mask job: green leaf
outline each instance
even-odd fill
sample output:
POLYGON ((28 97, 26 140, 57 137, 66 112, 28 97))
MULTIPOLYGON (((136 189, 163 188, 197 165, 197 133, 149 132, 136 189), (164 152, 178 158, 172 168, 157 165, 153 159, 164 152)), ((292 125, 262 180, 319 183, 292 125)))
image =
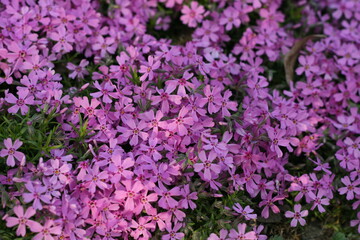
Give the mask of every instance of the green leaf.
POLYGON ((346 240, 349 238, 346 238, 345 234, 341 232, 337 232, 333 234, 335 235, 332 236, 332 240, 346 240))

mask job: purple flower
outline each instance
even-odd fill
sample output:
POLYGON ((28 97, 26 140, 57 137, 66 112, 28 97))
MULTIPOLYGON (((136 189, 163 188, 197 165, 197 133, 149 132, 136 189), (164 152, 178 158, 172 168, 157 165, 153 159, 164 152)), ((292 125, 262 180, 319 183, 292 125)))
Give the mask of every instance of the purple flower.
POLYGON ((219 174, 221 170, 221 166, 212 162, 216 159, 217 155, 214 151, 210 151, 210 152, 207 158, 205 151, 201 151, 200 153, 199 151, 199 157, 202 162, 203 163, 195 163, 194 166, 194 171, 197 172, 204 171, 204 179, 208 181, 214 178, 219 174))
POLYGON ((159 68, 161 64, 161 62, 159 61, 155 61, 154 63, 154 57, 150 56, 148 58, 148 64, 147 66, 143 65, 140 68, 139 72, 144 74, 140 77, 141 82, 142 81, 145 81, 148 77, 148 80, 152 81, 154 77, 154 73, 153 71, 159 68))
POLYGON ((184 238, 185 234, 183 233, 179 233, 178 230, 182 227, 182 223, 175 221, 174 225, 172 228, 171 225, 173 224, 169 223, 166 226, 166 231, 169 233, 162 236, 162 240, 179 240, 184 238))
POLYGON ((356 187, 359 185, 360 185, 360 179, 359 179, 355 181, 351 182, 349 177, 347 176, 345 176, 345 177, 341 179, 341 181, 346 187, 339 188, 338 190, 341 195, 342 195, 346 193, 347 194, 346 197, 347 200, 351 200, 354 199, 354 194, 359 195, 360 195, 360 187, 356 187))
POLYGON ((24 210, 22 206, 18 205, 13 208, 14 213, 18 217, 7 217, 5 218, 7 227, 12 227, 18 225, 16 232, 17 236, 22 236, 24 237, 26 233, 26 226, 27 226, 31 229, 35 228, 40 224, 28 218, 30 218, 35 215, 36 211, 31 207, 28 208, 24 215, 24 210))
POLYGON ((321 188, 316 195, 311 191, 309 192, 309 196, 313 201, 313 205, 311 209, 312 210, 313 210, 317 207, 320 213, 325 212, 325 210, 323 206, 321 205, 329 205, 330 203, 328 198, 322 198, 325 194, 325 193, 321 188))
POLYGON ((23 193, 22 196, 23 196, 24 202, 29 203, 33 201, 33 203, 32 207, 36 210, 42 210, 43 206, 42 207, 41 201, 46 202, 44 203, 50 204, 51 196, 47 194, 46 195, 47 189, 47 188, 43 186, 37 185, 35 186, 31 183, 33 182, 29 182, 25 184, 26 189, 30 192, 28 193, 23 193))
POLYGON ((302 218, 305 217, 308 215, 308 210, 301 211, 301 206, 300 204, 296 204, 294 207, 294 212, 288 211, 285 214, 286 217, 289 218, 293 218, 290 225, 293 227, 296 227, 298 222, 303 226, 306 224, 306 221, 302 218))
POLYGON ((283 154, 279 146, 289 146, 289 140, 282 138, 285 136, 286 132, 285 130, 276 129, 269 127, 267 129, 268 135, 271 141, 270 151, 271 150, 277 153, 277 155, 279 158, 283 156, 283 154))
POLYGON ((360 158, 360 137, 358 137, 354 142, 351 138, 347 137, 344 141, 344 143, 348 146, 347 151, 348 149, 349 154, 353 154, 355 158, 360 158))
POLYGON ((248 226, 244 223, 239 223, 237 227, 238 231, 234 230, 236 229, 231 229, 229 235, 230 238, 234 239, 238 239, 255 240, 256 238, 255 233, 254 231, 246 232, 246 227, 248 226))
POLYGON ((239 13, 235 8, 231 7, 224 9, 223 16, 220 18, 219 23, 222 25, 226 25, 225 29, 228 31, 230 31, 233 27, 239 27, 241 23, 241 21, 239 17, 239 13))
POLYGON ((181 11, 183 15, 180 18, 182 22, 190 27, 195 27, 198 25, 196 24, 201 22, 203 18, 203 14, 205 13, 205 10, 203 6, 198 4, 198 2, 194 1, 192 1, 190 5, 190 9, 188 6, 184 5, 181 11))
POLYGON ((241 215, 247 220, 255 219, 257 218, 257 214, 253 214, 254 210, 249 207, 251 206, 245 206, 247 207, 243 208, 242 207, 239 203, 235 203, 233 207, 233 211, 234 210, 241 215))
POLYGON ((84 79, 84 75, 88 75, 90 73, 86 70, 85 66, 86 67, 89 63, 90 62, 84 59, 80 62, 79 66, 77 66, 70 62, 67 65, 67 69, 73 71, 69 76, 70 78, 75 79, 77 76, 80 79, 84 79))
POLYGON ((53 50, 56 52, 64 51, 65 52, 70 52, 73 48, 71 44, 74 42, 73 36, 71 33, 67 32, 64 26, 60 26, 57 28, 57 32, 53 32, 50 34, 50 38, 55 41, 58 42, 53 46, 53 50))
POLYGON ((25 89, 26 90, 22 90, 18 91, 18 98, 16 98, 13 94, 9 93, 6 93, 5 101, 9 103, 15 104, 13 106, 8 109, 8 112, 13 114, 17 113, 20 108, 20 110, 22 115, 24 115, 29 111, 29 107, 26 105, 32 105, 35 103, 34 98, 35 97, 29 94, 29 90, 25 89))
POLYGON ((17 159, 20 163, 20 165, 25 165, 25 156, 22 152, 16 151, 16 150, 22 146, 23 142, 17 139, 16 139, 14 143, 12 143, 12 139, 10 138, 8 138, 4 140, 4 142, 5 148, 0 151, 0 155, 1 157, 5 157, 7 156, 6 164, 9 166, 14 167, 15 165, 15 159, 17 159))
POLYGON ((45 226, 41 226, 40 224, 32 226, 31 230, 32 232, 36 232, 39 234, 37 234, 32 238, 35 240, 52 240, 54 235, 60 235, 62 230, 61 226, 54 226, 54 221, 52 220, 47 220, 44 225, 45 226))
POLYGON ((85 175, 84 180, 87 181, 87 186, 89 190, 90 193, 95 193, 97 187, 101 189, 107 189, 108 187, 107 183, 104 181, 108 179, 108 176, 109 178, 107 171, 105 171, 99 172, 99 166, 95 165, 92 169, 88 169, 88 173, 89 174, 85 175))
POLYGON ((143 189, 143 185, 139 181, 125 180, 121 182, 125 187, 125 189, 123 190, 119 190, 115 192, 115 199, 120 200, 126 199, 124 207, 125 207, 125 210, 129 211, 133 211, 135 207, 135 198, 137 198, 139 192, 143 189))

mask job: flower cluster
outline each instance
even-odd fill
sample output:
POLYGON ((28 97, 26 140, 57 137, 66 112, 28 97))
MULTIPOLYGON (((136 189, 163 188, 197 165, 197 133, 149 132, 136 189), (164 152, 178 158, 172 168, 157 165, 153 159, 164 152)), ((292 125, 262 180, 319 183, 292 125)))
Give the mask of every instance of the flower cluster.
MULTIPOLYGON (((189 217, 201 202, 199 197, 215 198, 224 194, 241 193, 255 201, 256 205, 243 207, 237 202, 232 207, 234 217, 242 222, 235 227, 210 234, 208 239, 267 239, 265 226, 245 223, 279 213, 291 219, 291 226, 304 225, 306 216, 313 211, 325 212, 334 196, 343 195, 356 211, 360 204, 360 118, 358 110, 360 98, 360 3, 355 0, 320 0, 316 9, 306 1, 299 3, 304 13, 302 31, 309 31, 308 27, 320 22, 321 27, 314 30, 326 36, 315 42, 309 41, 301 52, 294 72, 296 80, 285 87, 275 89, 279 75, 273 75, 272 64, 278 63, 297 41, 296 36, 298 25, 286 22, 285 13, 281 12, 282 0, 209 0, 207 5, 194 1, 172 0, 133 0, 97 1, 83 0, 62 1, 54 0, 40 1, 0 0, 0 114, 7 120, 20 121, 26 129, 6 136, 1 131, 0 174, 2 196, 8 196, 2 202, 6 213, 3 217, 7 227, 17 227, 16 234, 32 236, 36 239, 107 239, 183 239, 189 230, 189 217), (168 30, 172 20, 165 12, 175 12, 186 29, 192 29, 191 39, 182 45, 151 35, 148 26, 155 21, 157 29, 168 30), (55 128, 37 136, 28 134, 41 114, 52 118, 43 121, 55 128), (291 169, 299 159, 308 162, 313 170, 300 173, 291 169), (334 142, 334 156, 322 156, 329 142, 334 142), (295 201, 294 212, 287 211, 285 199, 295 201), (32 137, 44 139, 41 145, 34 144, 32 137), (337 188, 335 178, 340 179, 342 185, 337 188), (232 31, 239 33, 234 42, 232 31), (33 145, 40 153, 34 155, 33 145), (302 204, 309 209, 301 211, 302 204)), ((360 219, 354 219, 350 225, 359 225, 360 219)))

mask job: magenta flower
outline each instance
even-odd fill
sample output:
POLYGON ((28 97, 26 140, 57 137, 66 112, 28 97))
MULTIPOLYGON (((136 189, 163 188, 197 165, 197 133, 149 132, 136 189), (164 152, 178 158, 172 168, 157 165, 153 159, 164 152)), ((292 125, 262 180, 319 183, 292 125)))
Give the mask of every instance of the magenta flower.
POLYGON ((311 75, 311 74, 318 73, 320 69, 316 64, 315 66, 315 57, 311 55, 309 56, 300 56, 299 58, 299 62, 302 66, 296 69, 296 73, 299 75, 300 75, 304 72, 307 77, 311 75))
POLYGON ((270 147, 270 150, 277 153, 277 155, 279 158, 283 156, 283 153, 279 147, 280 146, 289 146, 289 140, 282 138, 285 136, 286 132, 285 130, 276 129, 269 127, 267 129, 268 135, 272 143, 270 147))
POLYGON ((353 182, 351 182, 349 177, 347 176, 345 176, 345 177, 341 179, 341 181, 346 187, 339 188, 338 190, 341 195, 342 195, 346 193, 347 194, 346 197, 347 200, 351 200, 354 199, 354 194, 359 195, 360 195, 360 187, 357 186, 360 185, 360 179, 357 180, 353 182))
POLYGON ((222 89, 218 87, 213 87, 212 91, 210 85, 206 85, 204 89, 205 98, 201 98, 200 103, 199 101, 199 106, 202 107, 207 103, 208 103, 208 111, 210 114, 215 113, 219 111, 222 103, 221 102, 222 99, 221 94, 220 95, 222 89))
POLYGON ((4 140, 5 149, 3 149, 0 151, 0 155, 1 157, 5 157, 7 156, 6 164, 9 166, 14 167, 15 165, 15 159, 17 159, 20 163, 20 165, 25 165, 25 156, 22 152, 16 151, 19 147, 20 148, 23 143, 23 142, 17 139, 16 139, 14 143, 12 143, 12 139, 10 138, 8 138, 4 140))
POLYGON ((182 208, 188 209, 190 207, 193 211, 196 207, 196 204, 191 200, 196 200, 198 199, 197 192, 190 192, 190 188, 189 184, 186 184, 182 190, 182 196, 185 198, 181 200, 179 204, 182 208))
POLYGON ((249 207, 251 206, 246 206, 244 209, 239 203, 235 203, 233 207, 233 211, 234 210, 241 215, 247 220, 255 219, 257 218, 257 214, 253 214, 254 210, 249 207))
POLYGON ((358 137, 354 142, 351 138, 347 137, 344 141, 344 143, 348 146, 347 151, 348 149, 349 154, 353 154, 355 158, 360 158, 360 137, 358 137))
POLYGON ((29 90, 25 89, 26 90, 19 90, 18 93, 18 98, 16 98, 13 94, 9 93, 4 94, 6 95, 5 100, 6 102, 14 104, 13 106, 8 109, 8 112, 11 113, 16 114, 20 108, 20 110, 22 115, 24 115, 29 111, 29 107, 26 105, 32 105, 35 103, 34 98, 35 97, 29 94, 29 90))
POLYGON ((142 81, 144 81, 148 78, 149 82, 150 81, 154 78, 154 73, 153 71, 159 68, 161 64, 161 62, 159 61, 155 61, 154 63, 154 57, 150 56, 148 58, 148 66, 142 65, 140 68, 139 72, 144 74, 140 77, 141 82, 142 81))
POLYGON ((115 199, 117 200, 121 200, 126 199, 125 204, 124 206, 126 211, 133 211, 135 207, 135 200, 133 199, 137 198, 139 192, 144 188, 140 181, 135 181, 129 180, 125 180, 121 182, 125 187, 125 189, 123 190, 119 190, 115 191, 115 199))
POLYGON ((174 225, 175 226, 171 227, 171 223, 169 223, 166 225, 166 229, 168 233, 162 236, 162 240, 179 240, 184 238, 185 234, 183 233, 179 233, 178 230, 182 227, 182 223, 175 221, 174 225))
POLYGON ((260 207, 265 206, 261 213, 262 217, 267 218, 269 217, 269 209, 270 209, 275 213, 279 213, 280 211, 280 209, 274 204, 276 200, 277 201, 284 199, 284 197, 280 196, 278 196, 272 197, 273 193, 274 192, 270 192, 265 199, 262 200, 259 205, 260 207))
POLYGON ((246 226, 248 226, 244 223, 239 223, 237 227, 238 231, 234 230, 236 229, 231 229, 229 235, 230 238, 235 239, 253 240, 257 239, 256 238, 255 233, 254 231, 246 232, 246 226))
POLYGON ((71 44, 74 42, 73 36, 71 33, 67 32, 64 26, 60 26, 57 28, 57 32, 53 32, 50 34, 50 38, 55 41, 58 42, 53 46, 53 50, 56 52, 59 52, 63 50, 65 52, 70 52, 73 48, 71 44))
POLYGON ((138 123, 133 120, 135 119, 125 119, 124 123, 130 128, 128 128, 119 126, 118 125, 117 130, 122 133, 121 138, 123 138, 124 141, 126 141, 131 137, 130 141, 130 145, 134 146, 138 144, 139 140, 139 136, 144 141, 148 138, 149 134, 144 131, 141 131, 147 127, 147 123, 146 123, 143 121, 138 122, 138 123))
POLYGON ((47 188, 43 186, 37 185, 35 186, 31 183, 33 182, 29 182, 25 184, 26 189, 30 192, 28 193, 23 193, 22 195, 25 203, 29 203, 33 201, 33 203, 32 207, 36 210, 42 210, 43 206, 42 207, 41 201, 46 202, 44 203, 50 204, 51 196, 47 194, 47 188))
POLYGON ((107 82, 105 82, 102 84, 101 85, 96 81, 94 84, 94 85, 99 91, 100 92, 91 93, 90 95, 95 98, 100 98, 102 95, 102 101, 105 103, 112 103, 112 99, 110 98, 117 98, 117 96, 116 92, 113 92, 115 88, 111 83, 107 82))
POLYGON ((151 219, 150 217, 140 217, 138 221, 139 222, 132 220, 130 227, 135 229, 131 232, 131 236, 135 238, 135 239, 139 239, 140 235, 144 237, 140 239, 150 239, 151 235, 151 234, 149 231, 149 229, 153 229, 155 228, 155 224, 152 222, 148 222, 152 220, 151 219))
POLYGON ((296 204, 294 207, 294 212, 288 211, 285 214, 286 217, 289 218, 293 218, 290 225, 293 227, 296 227, 298 222, 303 226, 306 224, 306 221, 302 218, 305 217, 308 215, 308 210, 301 211, 301 206, 300 204, 296 204))
POLYGON ((114 184, 118 182, 122 179, 131 179, 134 173, 130 170, 127 169, 131 168, 134 164, 134 161, 130 158, 128 158, 122 159, 120 153, 116 151, 113 155, 112 158, 112 164, 111 162, 107 170, 115 174, 111 177, 111 180, 114 184))
POLYGON ((230 31, 233 27, 239 27, 241 23, 241 21, 239 17, 239 13, 235 8, 231 7, 224 9, 223 16, 220 18, 219 23, 222 25, 226 25, 225 27, 226 31, 230 31))
POLYGON ((203 6, 198 4, 198 2, 194 1, 192 1, 190 5, 190 9, 188 6, 184 5, 181 11, 183 15, 180 18, 182 22, 190 27, 195 27, 198 25, 196 24, 201 22, 203 18, 203 14, 205 13, 205 10, 203 6))
POLYGON ((50 181, 52 184, 56 184, 59 180, 61 183, 65 183, 67 180, 66 174, 67 175, 70 171, 71 169, 71 165, 65 163, 60 166, 60 161, 57 159, 53 160, 51 160, 51 166, 43 173, 47 176, 51 176, 50 181))
POLYGON ((228 230, 224 229, 221 229, 219 233, 219 236, 217 236, 217 235, 213 233, 209 236, 207 240, 224 240, 229 238, 227 238, 228 234, 228 230))
POLYGON ((12 227, 18 225, 16 232, 17 236, 22 236, 24 237, 26 233, 26 226, 28 226, 31 230, 38 225, 40 224, 28 218, 31 218, 34 214, 35 216, 36 211, 31 207, 28 208, 24 215, 24 210, 22 206, 18 205, 13 208, 14 212, 17 217, 6 217, 5 219, 7 223, 6 224, 7 227, 12 227))
POLYGON ((183 136, 187 134, 188 132, 187 127, 192 126, 190 125, 194 124, 194 121, 192 117, 185 117, 189 111, 190 110, 185 107, 182 107, 179 113, 178 117, 174 118, 176 119, 171 120, 167 127, 170 131, 177 132, 179 136, 183 136))
POLYGON ((313 200, 313 205, 311 209, 312 210, 313 210, 317 207, 320 213, 325 212, 325 210, 323 206, 321 205, 329 205, 330 203, 329 199, 327 198, 322 198, 325 194, 325 190, 324 192, 321 188, 316 195, 311 191, 308 193, 310 198, 313 200))
POLYGON ((148 190, 144 190, 146 191, 139 195, 139 203, 135 205, 134 213, 139 214, 145 209, 146 213, 151 215, 156 213, 156 209, 149 203, 154 202, 156 202, 158 199, 158 195, 155 193, 148 194, 148 190))
POLYGON ((75 79, 77 76, 80 79, 84 79, 84 76, 89 74, 85 67, 89 64, 89 63, 90 62, 84 59, 80 62, 79 66, 77 66, 70 62, 67 65, 67 69, 73 71, 69 76, 70 78, 75 79))
POLYGON ((217 153, 216 155, 215 151, 210 151, 210 152, 207 158, 205 151, 201 151, 199 154, 199 157, 202 162, 203 163, 195 163, 194 166, 194 171, 197 172, 204 171, 204 179, 208 181, 212 179, 214 174, 216 176, 220 173, 221 169, 221 166, 217 164, 213 163, 213 162, 217 157, 217 153))
POLYGON ((178 95, 184 97, 188 94, 186 94, 186 89, 188 89, 189 90, 194 88, 194 84, 193 84, 190 82, 187 81, 191 78, 192 78, 194 74, 187 71, 184 73, 182 78, 174 80, 167 80, 165 83, 168 89, 169 88, 170 88, 169 92, 171 92, 174 90, 178 87, 177 94, 178 95))
POLYGON ((100 166, 96 165, 91 169, 88 169, 88 173, 84 178, 85 181, 88 181, 87 186, 89 190, 89 192, 94 193, 95 193, 97 187, 101 189, 107 189, 108 187, 107 183, 104 181, 108 179, 108 176, 109 178, 107 171, 105 171, 99 172, 99 167, 100 166))
POLYGON ((32 232, 36 232, 39 234, 36 234, 33 238, 33 240, 53 240, 55 235, 56 236, 57 236, 61 234, 62 227, 60 226, 54 226, 54 221, 52 220, 47 220, 44 225, 45 226, 41 226, 40 224, 32 226, 31 230, 32 232))
POLYGON ((224 94, 224 96, 221 101, 221 116, 224 117, 226 116, 227 117, 231 116, 231 112, 230 114, 229 110, 236 111, 237 109, 237 103, 233 101, 230 101, 229 99, 232 95, 231 91, 230 90, 226 90, 224 94))
POLYGON ((177 196, 181 195, 181 192, 179 187, 174 187, 173 189, 169 190, 161 183, 160 182, 159 187, 155 187, 155 192, 160 196, 161 196, 160 200, 158 201, 158 205, 163 208, 166 209, 173 208, 177 206, 178 206, 178 202, 171 196, 177 196))
POLYGON ((167 87, 165 91, 162 89, 157 89, 157 91, 160 96, 154 96, 151 98, 152 102, 151 105, 156 105, 161 102, 161 111, 163 114, 167 114, 169 112, 170 106, 170 102, 180 106, 182 97, 178 95, 171 95, 172 89, 167 87))

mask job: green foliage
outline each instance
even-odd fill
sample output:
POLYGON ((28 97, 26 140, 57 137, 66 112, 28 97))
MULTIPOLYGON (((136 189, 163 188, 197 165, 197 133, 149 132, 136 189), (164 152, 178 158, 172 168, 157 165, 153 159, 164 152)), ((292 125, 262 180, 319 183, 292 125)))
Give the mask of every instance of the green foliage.
MULTIPOLYGON (((4 139, 10 138, 13 140, 20 139, 23 143, 19 150, 25 154, 27 158, 26 161, 36 164, 41 156, 45 155, 49 155, 52 149, 58 149, 63 147, 62 142, 63 138, 60 131, 60 123, 56 121, 57 113, 55 113, 55 109, 52 110, 48 109, 42 109, 41 112, 33 114, 28 113, 27 115, 23 116, 18 114, 12 115, 1 115, 0 134, 0 143, 1 145, 4 139)), ((0 172, 6 172, 9 168, 5 165, 5 161, 0 161, 0 172)))

